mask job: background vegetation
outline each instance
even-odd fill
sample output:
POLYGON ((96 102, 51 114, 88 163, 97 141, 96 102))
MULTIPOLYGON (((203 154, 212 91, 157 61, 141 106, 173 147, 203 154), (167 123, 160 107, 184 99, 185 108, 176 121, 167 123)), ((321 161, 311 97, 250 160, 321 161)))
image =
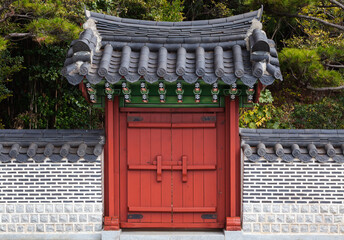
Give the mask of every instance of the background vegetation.
POLYGON ((16 0, 0 0, 0 128, 103 128, 103 111, 94 108, 84 100, 78 88, 70 86, 60 73, 69 44, 81 32, 84 19, 84 5, 91 10, 123 17, 136 18, 160 21, 175 21, 207 19, 230 16, 259 8, 263 3, 264 7, 263 24, 268 36, 277 42, 284 82, 277 82, 262 93, 261 101, 252 108, 241 110, 240 126, 254 128, 344 128, 344 0, 229 0, 225 1, 209 0, 146 0, 16 0))

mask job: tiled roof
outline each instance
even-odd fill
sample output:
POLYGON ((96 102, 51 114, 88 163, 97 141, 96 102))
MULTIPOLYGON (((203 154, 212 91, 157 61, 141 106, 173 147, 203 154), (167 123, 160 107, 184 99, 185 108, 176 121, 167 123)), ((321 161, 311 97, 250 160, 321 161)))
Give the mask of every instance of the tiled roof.
POLYGON ((43 162, 48 158, 54 162, 60 162, 66 160, 72 162, 82 161, 95 162, 102 153, 105 139, 103 130, 0 130, 0 163, 6 163, 14 161, 23 162, 33 161, 38 162, 43 162))
POLYGON ((240 134, 242 142, 241 146, 244 154, 247 158, 249 160, 253 162, 260 161, 276 162, 279 161, 291 162, 295 161, 308 162, 315 161, 323 163, 330 161, 333 161, 339 163, 344 163, 344 130, 322 130, 316 129, 286 130, 282 129, 278 130, 268 129, 240 129, 240 134))
POLYGON ((146 21, 122 18, 86 11, 87 21, 84 25, 84 31, 77 40, 73 41, 67 55, 62 73, 72 85, 80 84, 84 76, 90 84, 99 84, 103 78, 110 84, 114 84, 124 79, 130 82, 136 82, 142 79, 150 83, 156 82, 160 79, 171 82, 181 79, 188 83, 194 83, 201 78, 205 83, 212 84, 220 80, 229 85, 235 86, 238 79, 251 88, 259 80, 265 85, 271 85, 276 78, 282 80, 277 53, 274 42, 267 39, 265 32, 261 30, 261 25, 260 21, 262 9, 255 11, 222 19, 180 22, 162 22, 146 21))

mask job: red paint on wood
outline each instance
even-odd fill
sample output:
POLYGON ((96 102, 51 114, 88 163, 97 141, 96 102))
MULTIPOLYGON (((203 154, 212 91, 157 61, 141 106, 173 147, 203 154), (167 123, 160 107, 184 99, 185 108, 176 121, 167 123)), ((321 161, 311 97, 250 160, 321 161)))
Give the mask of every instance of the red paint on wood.
MULTIPOLYGON (((121 188, 127 191, 126 198, 121 197, 121 227, 164 228, 214 228, 225 227, 225 194, 218 189, 224 189, 225 173, 218 174, 225 169, 218 169, 217 164, 224 166, 224 160, 225 127, 223 110, 210 113, 188 113, 189 109, 185 109, 181 112, 172 113, 168 112, 156 113, 146 109, 139 109, 146 112, 132 113, 125 111, 121 112, 121 124, 126 130, 120 129, 121 135, 126 135, 126 142, 121 147, 121 155, 125 150, 127 157, 121 157, 121 172, 126 170, 127 174, 121 174, 121 188), (140 117, 140 123, 142 127, 128 128, 128 119, 134 118, 140 117), (143 214, 142 219, 126 219, 128 213, 143 214), (202 219, 202 213, 213 212, 217 219, 202 219), (147 127, 146 123, 155 126, 166 122, 171 124, 170 128, 147 127), (214 119, 214 122, 204 122, 208 120, 214 119), (172 126, 185 126, 173 128, 172 126), (217 152, 223 152, 219 156, 217 152), (126 124, 122 123, 126 120, 126 124)), ((122 189, 121 195, 126 192, 122 189)))
POLYGON ((104 219, 104 230, 108 231, 119 230, 119 221, 118 217, 113 217, 105 216, 104 219))
POLYGON ((120 111, 123 112, 127 112, 146 113, 191 113, 211 113, 222 112, 226 111, 222 108, 120 108, 120 111))
POLYGON ((79 85, 79 90, 81 90, 82 94, 82 95, 88 103, 91 103, 89 99, 89 98, 85 84, 83 83, 83 79, 81 83, 79 83, 78 87, 79 85))
POLYGON ((241 221, 240 217, 227 217, 226 220, 226 230, 229 231, 240 231, 241 229, 241 221))

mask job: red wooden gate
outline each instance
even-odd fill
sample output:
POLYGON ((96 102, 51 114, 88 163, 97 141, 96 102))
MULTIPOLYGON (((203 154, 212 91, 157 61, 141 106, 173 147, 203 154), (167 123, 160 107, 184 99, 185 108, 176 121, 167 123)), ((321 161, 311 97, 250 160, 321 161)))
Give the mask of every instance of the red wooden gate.
POLYGON ((158 113, 121 112, 120 121, 120 163, 121 167, 120 190, 120 217, 121 227, 128 228, 156 227, 163 228, 223 228, 225 224, 226 211, 225 206, 226 197, 225 170, 225 119, 224 112, 220 110, 216 112, 202 113, 179 112, 173 113, 167 111, 158 113))

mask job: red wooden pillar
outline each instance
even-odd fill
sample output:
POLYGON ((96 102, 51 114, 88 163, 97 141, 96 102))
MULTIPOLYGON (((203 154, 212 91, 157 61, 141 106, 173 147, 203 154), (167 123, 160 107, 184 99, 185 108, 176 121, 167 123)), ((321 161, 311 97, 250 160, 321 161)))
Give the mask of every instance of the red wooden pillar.
POLYGON ((227 191, 229 187, 229 204, 226 205, 229 207, 229 215, 226 219, 226 231, 237 231, 241 230, 241 221, 240 217, 241 209, 241 179, 240 175, 241 171, 240 160, 240 148, 239 125, 239 99, 232 100, 228 97, 226 97, 225 103, 226 113, 226 162, 229 163, 229 168, 227 167, 227 185, 227 191))
POLYGON ((105 111, 105 129, 106 137, 104 167, 104 179, 105 177, 104 186, 104 199, 105 203, 104 216, 104 230, 118 230, 119 228, 119 162, 119 99, 116 95, 113 100, 106 100, 105 111))

